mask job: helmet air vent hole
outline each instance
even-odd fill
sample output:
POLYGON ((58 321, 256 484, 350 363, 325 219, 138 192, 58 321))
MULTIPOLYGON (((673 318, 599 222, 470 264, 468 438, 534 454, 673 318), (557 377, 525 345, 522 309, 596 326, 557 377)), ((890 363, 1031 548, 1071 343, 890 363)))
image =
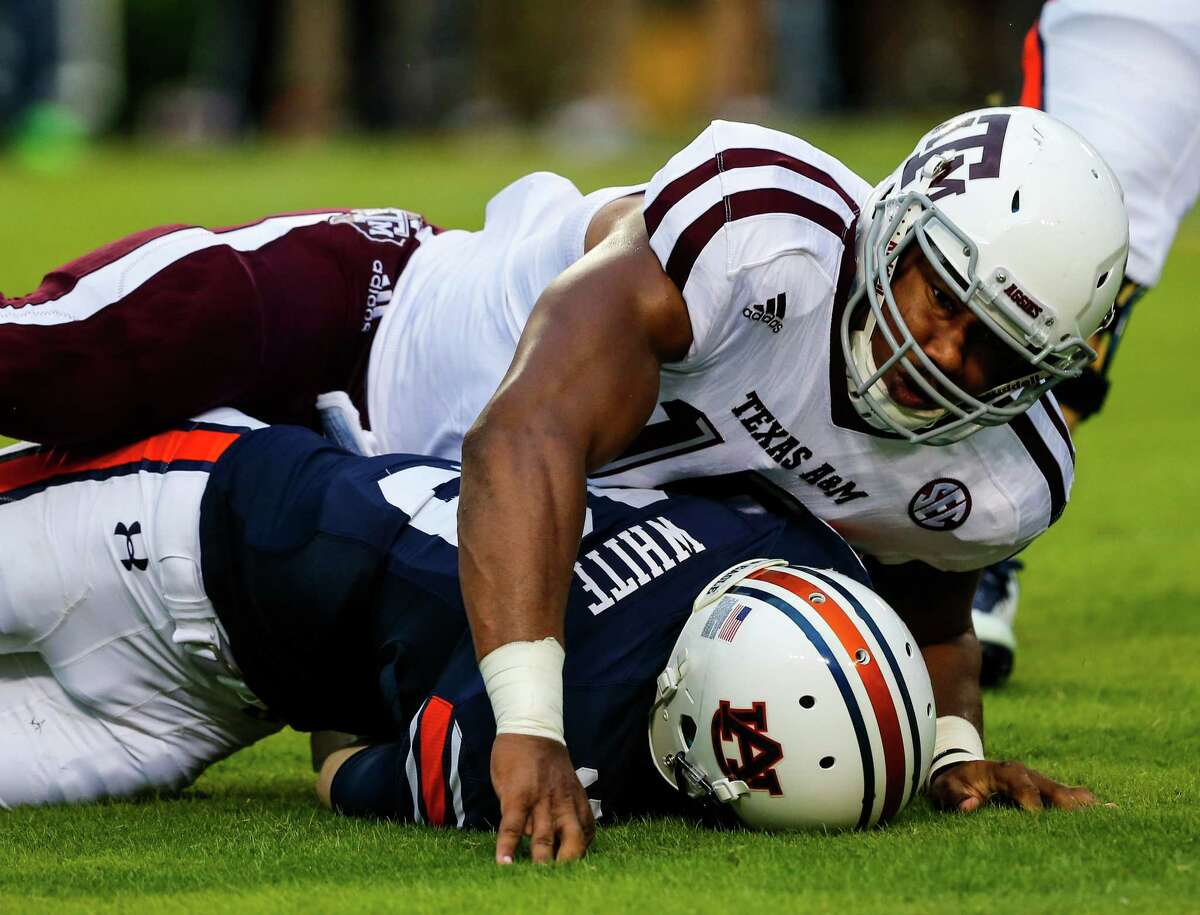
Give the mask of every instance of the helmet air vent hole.
POLYGON ((825 603, 825 596, 820 593, 813 593, 808 598, 809 602, 815 605, 819 605, 825 603))
POLYGON ((1105 271, 1099 278, 1096 284, 1096 288, 1100 288, 1104 284, 1107 279, 1109 275, 1109 271, 1105 271))
POLYGON ((815 704, 815 698, 810 695, 806 695, 799 698, 799 703, 802 708, 809 709, 813 708, 815 704))
POLYGON ((926 712, 927 718, 932 716, 933 707, 931 703, 927 703, 927 707, 926 712))
POLYGON ((870 659, 870 655, 867 650, 863 648, 858 648, 855 653, 855 659, 858 664, 865 665, 869 663, 870 659))
POLYGON ((1020 192, 1018 188, 1014 193, 1011 202, 1011 212, 1015 214, 1020 210, 1020 192))
POLYGON ((680 732, 687 749, 690 749, 695 739, 697 730, 696 722, 689 716, 683 715, 680 719, 680 732))
POLYGON ((819 761, 819 766, 824 769, 828 769, 834 766, 836 759, 832 756, 824 756, 819 761))
POLYGON ((905 645, 906 656, 911 657, 912 655, 912 647, 910 642, 906 642, 905 645))

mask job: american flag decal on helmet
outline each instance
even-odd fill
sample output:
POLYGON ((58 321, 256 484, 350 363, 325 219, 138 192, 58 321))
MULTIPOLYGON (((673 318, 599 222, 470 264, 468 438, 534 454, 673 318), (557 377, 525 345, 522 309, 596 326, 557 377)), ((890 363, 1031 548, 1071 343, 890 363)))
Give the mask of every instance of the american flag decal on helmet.
POLYGON ((720 629, 717 637, 728 642, 732 642, 738 631, 742 623, 749 615, 752 609, 748 606, 741 606, 740 608, 735 605, 734 609, 730 611, 720 629))

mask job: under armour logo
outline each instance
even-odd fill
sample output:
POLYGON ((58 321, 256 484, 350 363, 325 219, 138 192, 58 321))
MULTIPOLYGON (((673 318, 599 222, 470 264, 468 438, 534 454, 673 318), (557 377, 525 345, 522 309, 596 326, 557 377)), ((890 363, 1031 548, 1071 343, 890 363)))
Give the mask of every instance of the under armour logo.
POLYGON ((146 556, 138 556, 138 552, 144 552, 141 535, 142 533, 140 523, 136 521, 127 527, 124 523, 117 523, 114 532, 114 536, 125 538, 125 548, 128 558, 119 560, 127 572, 135 568, 142 572, 147 569, 149 562, 146 556))

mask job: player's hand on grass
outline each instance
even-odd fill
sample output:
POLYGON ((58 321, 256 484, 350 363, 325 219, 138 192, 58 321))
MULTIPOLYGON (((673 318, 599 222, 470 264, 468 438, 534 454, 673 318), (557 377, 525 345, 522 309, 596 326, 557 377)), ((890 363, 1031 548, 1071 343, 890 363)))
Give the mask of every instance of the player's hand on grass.
POLYGON ((1065 786, 1015 761, 979 760, 964 762, 939 772, 930 785, 929 794, 934 803, 943 809, 967 812, 976 810, 997 799, 1030 811, 1048 808, 1073 810, 1094 805, 1097 800, 1085 786, 1065 786))
POLYGON ((530 836, 530 855, 535 863, 575 860, 583 856, 594 835, 595 823, 586 794, 575 772, 565 745, 549 739, 517 734, 500 734, 494 742, 491 759, 491 776, 494 789, 500 803, 501 815, 496 848, 496 863, 507 864, 514 861, 523 836, 530 836))

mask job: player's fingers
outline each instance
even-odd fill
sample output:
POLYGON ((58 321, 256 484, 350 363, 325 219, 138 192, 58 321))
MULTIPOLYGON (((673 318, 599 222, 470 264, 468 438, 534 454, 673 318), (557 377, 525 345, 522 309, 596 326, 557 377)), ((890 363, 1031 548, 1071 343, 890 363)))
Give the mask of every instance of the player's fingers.
POLYGON ((591 805, 585 793, 581 792, 575 799, 575 804, 577 815, 584 837, 585 846, 590 844, 595 834, 596 824, 591 805))
POLYGON ((584 830, 573 810, 569 815, 560 819, 558 823, 558 848, 555 860, 560 862, 577 860, 583 856, 586 851, 589 839, 585 836, 584 830))
POLYGON ((1026 775, 1017 775, 1007 784, 1005 792, 1012 801, 1023 809, 1029 811, 1037 811, 1043 809, 1042 795, 1031 779, 1026 775))
POLYGON ((1037 773, 1031 773, 1034 782, 1037 786, 1046 804, 1057 809, 1072 810, 1094 805, 1096 801, 1095 796, 1084 786, 1067 786, 1058 783, 1037 773))
POLYGON ((523 806, 515 805, 507 810, 503 811, 497 833, 496 854, 495 860, 499 864, 512 864, 514 860, 521 841, 526 820, 526 814, 523 806))
POLYGON ((972 812, 980 808, 983 804, 983 800, 976 796, 968 796, 959 803, 957 809, 961 812, 967 813, 972 812))
POLYGON ((532 816, 533 826, 530 842, 531 859, 536 863, 549 863, 554 859, 555 843, 555 823, 551 814, 549 802, 544 798, 535 805, 532 816))

